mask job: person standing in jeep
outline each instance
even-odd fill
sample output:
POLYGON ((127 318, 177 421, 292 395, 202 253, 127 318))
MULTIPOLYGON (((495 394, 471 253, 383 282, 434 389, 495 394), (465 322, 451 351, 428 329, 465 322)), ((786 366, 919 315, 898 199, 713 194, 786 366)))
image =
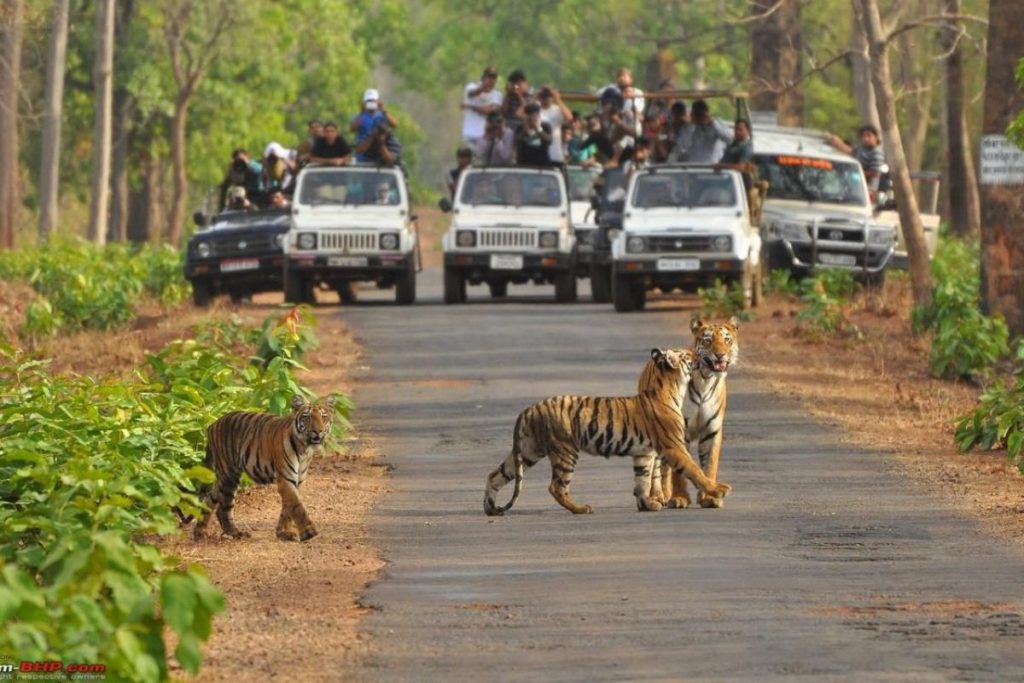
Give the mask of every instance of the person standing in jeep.
POLYGON ((886 162, 880 143, 880 137, 878 129, 873 124, 864 124, 858 130, 858 142, 853 147, 832 133, 826 133, 825 138, 828 143, 840 151, 852 156, 861 164, 865 177, 871 189, 877 189, 879 179, 886 162))
POLYGON ((463 102, 461 106, 463 113, 462 139, 465 145, 472 147, 484 137, 487 123, 487 117, 491 114, 500 110, 503 100, 502 94, 496 87, 498 75, 497 71, 493 66, 489 66, 484 69, 480 81, 468 84, 465 89, 463 102))
POLYGON ((316 139, 311 152, 310 163, 332 166, 343 166, 349 164, 352 159, 352 151, 349 145, 339 133, 337 125, 333 122, 327 122, 323 128, 323 137, 316 139))
POLYGON ((551 126, 541 120, 540 106, 536 103, 530 103, 525 106, 525 119, 522 125, 515 134, 517 164, 542 167, 551 165, 550 148, 553 138, 551 126))

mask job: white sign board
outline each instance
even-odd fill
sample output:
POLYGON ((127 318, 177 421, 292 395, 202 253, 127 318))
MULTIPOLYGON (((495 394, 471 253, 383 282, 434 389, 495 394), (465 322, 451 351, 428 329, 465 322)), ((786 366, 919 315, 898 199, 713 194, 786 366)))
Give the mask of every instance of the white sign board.
POLYGON ((778 115, 776 111, 770 110, 754 110, 749 112, 751 125, 755 127, 762 126, 774 126, 778 125, 778 115))
POLYGON ((981 138, 980 161, 980 173, 979 182, 983 185, 1024 185, 1024 151, 1009 140, 1003 135, 985 135, 981 138))

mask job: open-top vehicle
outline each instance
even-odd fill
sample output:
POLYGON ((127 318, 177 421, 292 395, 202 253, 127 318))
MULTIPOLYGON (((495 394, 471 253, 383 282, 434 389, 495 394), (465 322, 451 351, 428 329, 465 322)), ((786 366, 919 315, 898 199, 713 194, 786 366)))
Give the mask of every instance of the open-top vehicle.
POLYGON ((753 223, 741 174, 733 170, 720 170, 704 165, 663 165, 649 167, 635 173, 627 188, 622 229, 612 242, 612 297, 616 312, 627 312, 644 308, 647 291, 657 289, 666 293, 676 290, 691 291, 719 280, 726 284, 741 283, 746 306, 758 306, 761 296, 761 240, 757 226, 753 223))
POLYGON ((566 176, 568 183, 571 221, 577 242, 576 264, 578 277, 589 277, 597 229, 597 212, 593 205, 595 189, 595 181, 600 177, 601 169, 595 166, 589 167, 571 165, 566 167, 566 176))
POLYGON ((316 285, 336 289, 344 302, 353 296, 351 285, 357 282, 375 282, 380 288, 395 287, 397 304, 412 304, 416 298, 417 236, 404 174, 400 168, 368 166, 308 167, 300 174, 293 201, 291 228, 287 240, 287 257, 284 281, 286 299, 290 302, 312 302, 316 285))
POLYGON ((453 203, 443 198, 439 206, 452 214, 451 226, 442 239, 444 258, 444 300, 450 304, 465 302, 468 284, 487 284, 493 298, 505 298, 509 283, 555 284, 555 301, 564 302, 574 301, 577 295, 575 258, 576 239, 571 226, 567 188, 564 174, 555 168, 514 167, 469 168, 461 174, 453 203))
POLYGON ((193 217, 200 230, 193 235, 187 244, 184 267, 185 278, 191 282, 194 302, 197 306, 207 306, 217 294, 229 294, 233 301, 238 302, 256 293, 281 290, 282 284, 282 273, 284 262, 284 245, 290 217, 287 209, 270 209, 259 211, 227 211, 208 218, 200 212, 193 217))

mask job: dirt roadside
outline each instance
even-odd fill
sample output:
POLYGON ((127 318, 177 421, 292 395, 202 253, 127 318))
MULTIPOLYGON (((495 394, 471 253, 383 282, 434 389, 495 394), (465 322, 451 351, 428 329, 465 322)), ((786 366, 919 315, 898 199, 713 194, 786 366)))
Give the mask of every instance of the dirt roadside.
POLYGON ((953 442, 954 420, 974 407, 981 390, 975 384, 934 379, 928 374, 929 339, 911 335, 908 311, 912 310, 905 282, 887 283, 879 296, 858 295, 846 315, 861 332, 862 338, 836 336, 819 340, 801 332, 796 314, 801 304, 781 295, 770 296, 756 319, 741 325, 741 362, 734 372, 751 372, 780 394, 796 401, 819 420, 840 427, 848 443, 875 448, 893 457, 885 463, 926 489, 943 497, 958 510, 976 517, 988 531, 1024 545, 1024 478, 1002 451, 960 453, 953 442))

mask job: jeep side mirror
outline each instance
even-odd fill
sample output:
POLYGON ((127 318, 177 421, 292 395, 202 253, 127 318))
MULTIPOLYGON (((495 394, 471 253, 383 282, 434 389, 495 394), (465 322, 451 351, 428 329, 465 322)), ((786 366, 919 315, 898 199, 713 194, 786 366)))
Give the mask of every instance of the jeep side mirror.
POLYGON ((437 205, 442 212, 447 213, 451 212, 453 207, 451 201, 447 197, 443 197, 438 201, 437 205))
POLYGON ((206 223, 206 217, 204 213, 200 211, 196 211, 193 215, 193 220, 194 224, 198 227, 205 227, 206 223))

